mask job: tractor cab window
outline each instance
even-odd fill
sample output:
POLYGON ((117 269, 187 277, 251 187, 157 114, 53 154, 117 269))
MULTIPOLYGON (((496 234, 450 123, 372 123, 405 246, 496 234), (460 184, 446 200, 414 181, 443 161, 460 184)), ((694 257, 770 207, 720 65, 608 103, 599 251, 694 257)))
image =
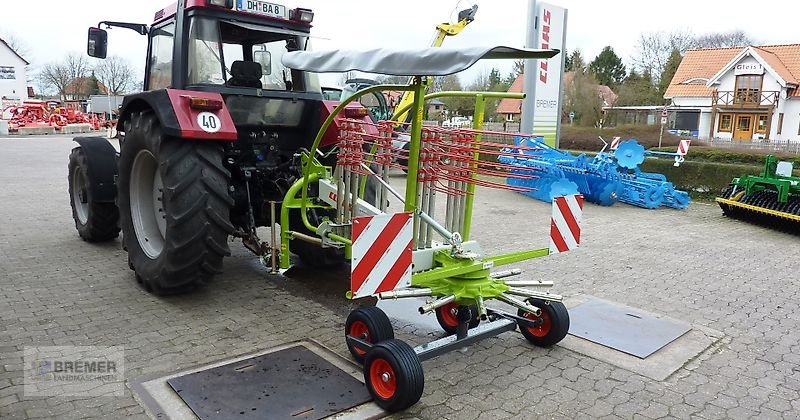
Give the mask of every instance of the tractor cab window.
POLYGON ((190 29, 188 73, 187 78, 188 84, 204 84, 249 87, 258 87, 271 90, 292 90, 294 72, 281 64, 282 55, 292 49, 300 49, 305 46, 306 38, 277 28, 269 28, 201 17, 196 17, 191 20, 190 29))
POLYGON ((149 75, 148 90, 162 89, 170 86, 172 81, 172 65, 175 23, 169 24, 152 30, 150 52, 149 75))

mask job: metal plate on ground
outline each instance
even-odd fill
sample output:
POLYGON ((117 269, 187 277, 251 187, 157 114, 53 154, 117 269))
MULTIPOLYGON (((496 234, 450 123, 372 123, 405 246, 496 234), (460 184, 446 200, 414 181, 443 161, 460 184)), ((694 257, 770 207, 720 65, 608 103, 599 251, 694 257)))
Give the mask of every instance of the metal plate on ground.
POLYGON ((569 309, 570 321, 569 334, 588 340, 643 359, 685 334, 690 330, 689 324, 669 319, 661 318, 655 314, 640 310, 616 305, 611 303, 596 299, 590 299, 584 303, 569 309))
POLYGON ((370 395, 363 384, 352 376, 303 346, 295 346, 182 376, 172 378, 166 381, 200 419, 318 419, 333 415, 371 400, 370 395))

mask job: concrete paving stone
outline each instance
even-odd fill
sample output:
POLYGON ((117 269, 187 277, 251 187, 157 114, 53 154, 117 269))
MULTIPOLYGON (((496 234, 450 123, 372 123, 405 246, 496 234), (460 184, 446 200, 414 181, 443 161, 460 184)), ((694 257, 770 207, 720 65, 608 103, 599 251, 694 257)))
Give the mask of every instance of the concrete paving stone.
MULTIPOLYGON (((798 418, 800 384, 800 296, 792 274, 800 270, 800 261, 784 252, 798 245, 794 236, 726 219, 716 206, 696 202, 686 211, 661 210, 649 211, 622 205, 585 208, 583 246, 576 251, 517 264, 531 278, 556 277, 554 292, 568 297, 587 294, 676 318, 694 325, 721 330, 727 337, 660 383, 561 347, 543 349, 532 346, 517 333, 506 333, 471 346, 468 354, 456 352, 425 362, 426 392, 422 402, 394 418, 626 418, 655 418, 665 414, 677 418, 798 418)), ((78 240, 71 218, 66 181, 67 157, 74 144, 66 136, 0 138, 0 333, 0 417, 14 419, 35 416, 141 418, 146 416, 128 388, 122 398, 31 398, 23 395, 22 348, 34 345, 119 345, 125 347, 126 379, 190 367, 311 337, 347 357, 341 331, 348 311, 362 303, 345 300, 347 270, 304 270, 290 278, 271 276, 237 243, 231 242, 232 256, 225 260, 225 271, 208 287, 190 295, 165 298, 153 297, 136 286, 119 239, 106 244, 91 244, 78 240), (70 412, 47 414, 66 406, 70 412)), ((506 191, 478 188, 472 235, 488 253, 506 252, 534 244, 546 246, 550 206, 506 191), (515 225, 515 233, 502 229, 506 224, 515 225)), ((415 344, 441 337, 441 331, 409 319, 393 319, 397 337, 415 344)), ((398 175, 391 182, 403 183, 398 175)))

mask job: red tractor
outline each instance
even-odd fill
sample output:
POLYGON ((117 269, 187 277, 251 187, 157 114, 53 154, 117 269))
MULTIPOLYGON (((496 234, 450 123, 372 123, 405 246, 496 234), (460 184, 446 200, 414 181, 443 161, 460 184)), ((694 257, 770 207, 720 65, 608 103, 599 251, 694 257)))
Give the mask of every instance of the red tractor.
MULTIPOLYGON (((157 295, 187 292, 221 272, 223 256, 229 255, 228 237, 240 237, 247 248, 263 258, 272 251, 256 235, 257 226, 271 226, 280 218, 270 208, 279 208, 287 189, 300 177, 299 151, 310 146, 323 121, 336 104, 324 101, 316 75, 283 67, 280 59, 286 52, 307 49, 313 11, 300 8, 289 10, 284 6, 257 0, 182 0, 156 13, 152 25, 105 21, 88 30, 88 55, 104 59, 107 51, 107 33, 101 26, 129 28, 149 37, 143 92, 125 96, 119 118, 119 154, 109 141, 98 137, 79 137, 69 159, 69 186, 74 222, 81 237, 88 242, 112 241, 122 231, 129 264, 141 286, 157 295)), ((343 250, 301 241, 291 241, 290 251, 309 264, 323 265, 343 262, 343 250)), ((289 216, 292 231, 307 232, 299 213, 289 216)), ((335 145, 338 128, 333 124, 322 143, 329 148, 335 145)), ((358 107, 342 117, 368 119, 366 110, 358 107)), ((307 217, 318 221, 326 215, 309 208, 307 217)))

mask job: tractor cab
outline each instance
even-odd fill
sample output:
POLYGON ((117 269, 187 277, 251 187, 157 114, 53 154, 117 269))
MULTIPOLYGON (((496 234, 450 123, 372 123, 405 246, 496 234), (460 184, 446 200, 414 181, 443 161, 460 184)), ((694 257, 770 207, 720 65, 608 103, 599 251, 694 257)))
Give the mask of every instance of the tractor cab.
POLYGON ((148 52, 144 84, 145 91, 167 88, 201 90, 233 94, 256 94, 256 89, 270 91, 319 92, 318 83, 310 75, 281 66, 281 57, 287 52, 307 49, 313 13, 310 9, 289 9, 282 5, 248 0, 182 0, 156 12, 152 25, 104 21, 89 30, 88 55, 105 59, 107 48, 107 34, 100 26, 129 28, 148 36, 148 52))

